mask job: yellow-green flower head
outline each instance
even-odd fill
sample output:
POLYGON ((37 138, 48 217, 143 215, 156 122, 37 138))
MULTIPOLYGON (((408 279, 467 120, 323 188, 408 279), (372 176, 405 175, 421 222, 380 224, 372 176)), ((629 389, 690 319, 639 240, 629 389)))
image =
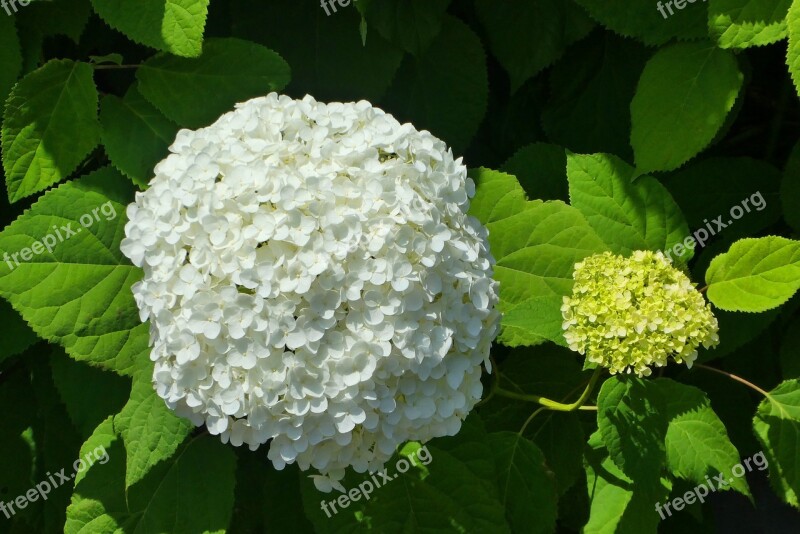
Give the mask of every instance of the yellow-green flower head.
POLYGON ((571 349, 585 355, 589 361, 609 369, 612 374, 624 372, 647 376, 651 374, 650 366, 665 367, 669 357, 690 367, 697 356, 697 347, 701 344, 708 349, 719 344, 718 325, 709 305, 684 273, 673 267, 670 261, 660 252, 636 251, 628 258, 608 252, 591 256, 576 264, 573 276, 574 282, 572 297, 564 297, 562 308, 564 336, 571 349))

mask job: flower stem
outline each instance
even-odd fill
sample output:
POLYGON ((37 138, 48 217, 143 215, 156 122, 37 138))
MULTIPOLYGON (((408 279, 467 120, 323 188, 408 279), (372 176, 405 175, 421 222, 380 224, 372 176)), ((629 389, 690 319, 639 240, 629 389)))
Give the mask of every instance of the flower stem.
POLYGON ((741 383, 747 386, 763 395, 768 398, 770 398, 769 393, 761 388, 750 382, 734 374, 715 368, 706 365, 700 364, 694 364, 694 367, 705 369, 713 372, 727 376, 731 379, 741 383))
POLYGON ((127 69, 132 69, 137 68, 141 65, 127 65, 105 64, 99 65, 93 65, 94 70, 106 70, 127 69))
MULTIPOLYGON (((588 383, 585 389, 581 395, 575 402, 568 404, 561 403, 542 396, 518 393, 502 389, 498 386, 493 390, 496 395, 518 400, 537 403, 547 409, 559 411, 569 412, 582 409, 592 392, 602 372, 602 368, 597 368, 588 383)), ((591 410, 597 407, 587 407, 584 409, 591 410)))

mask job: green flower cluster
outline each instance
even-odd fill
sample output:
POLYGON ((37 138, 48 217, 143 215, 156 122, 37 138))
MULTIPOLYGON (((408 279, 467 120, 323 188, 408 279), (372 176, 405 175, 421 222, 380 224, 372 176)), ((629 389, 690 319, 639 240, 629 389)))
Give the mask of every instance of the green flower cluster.
POLYGON ((708 349, 719 344, 718 325, 709 305, 684 273, 673 267, 670 261, 660 252, 636 251, 628 258, 608 252, 591 256, 575 265, 572 297, 564 297, 562 308, 564 336, 571 349, 585 355, 589 361, 609 369, 611 373, 634 372, 639 376, 651 375, 650 366, 665 367, 669 357, 690 367, 697 356, 697 347, 701 344, 708 349))

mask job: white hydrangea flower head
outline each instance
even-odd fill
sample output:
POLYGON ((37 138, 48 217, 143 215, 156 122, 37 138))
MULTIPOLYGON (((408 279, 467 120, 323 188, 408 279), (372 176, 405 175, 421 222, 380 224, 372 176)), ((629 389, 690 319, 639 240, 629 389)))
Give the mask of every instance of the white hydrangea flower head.
POLYGON ((132 289, 143 321, 149 320, 155 388, 171 409, 234 445, 247 444, 253 450, 269 441, 269 457, 278 470, 295 461, 302 470, 316 468, 318 488, 338 487, 347 466, 359 472, 378 470, 402 442, 455 434, 482 394, 481 374, 499 327, 498 299, 486 229, 466 213, 475 188, 462 163, 440 139, 399 121, 368 103, 320 103, 308 96, 299 101, 275 93, 239 104, 206 129, 179 131, 169 156, 157 165, 150 186, 130 206, 121 251, 145 272, 132 289))
POLYGON ((609 369, 612 374, 633 372, 640 376, 650 376, 652 366, 661 367, 667 365, 669 357, 690 367, 697 357, 697 349, 701 344, 708 349, 719 344, 718 323, 709 305, 684 273, 675 268, 661 252, 636 251, 628 258, 607 252, 588 257, 575 265, 572 296, 564 297, 562 309, 564 336, 571 349, 585 355, 588 361, 609 369))

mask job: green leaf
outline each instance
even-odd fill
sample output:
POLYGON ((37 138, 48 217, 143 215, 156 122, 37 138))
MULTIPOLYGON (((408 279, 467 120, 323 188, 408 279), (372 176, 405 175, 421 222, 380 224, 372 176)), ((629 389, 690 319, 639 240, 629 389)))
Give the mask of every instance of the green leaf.
POLYGON ((574 264, 588 256, 608 249, 578 210, 559 201, 532 201, 528 209, 510 217, 488 224, 491 250, 496 260, 495 277, 500 283, 501 307, 522 303, 531 298, 551 295, 564 296, 572 289, 574 264))
POLYGON ((370 31, 367 40, 363 42, 359 30, 361 19, 357 10, 349 7, 327 16, 319 2, 299 2, 295 0, 272 0, 268 3, 245 0, 231 0, 233 34, 267 46, 281 55, 292 66, 292 81, 286 90, 291 94, 300 96, 309 94, 322 101, 350 101, 364 99, 375 102, 385 94, 403 59, 403 51, 387 41, 376 31, 370 31))
POLYGON ((789 380, 782 383, 769 393, 768 397, 760 403, 753 422, 754 431, 764 448, 764 453, 768 460, 770 480, 774 489, 782 499, 796 508, 800 508, 798 497, 800 493, 800 456, 797 451, 800 447, 800 380, 789 380))
MULTIPOLYGON (((580 210, 588 222, 613 252, 626 255, 636 250, 650 250, 667 252, 689 235, 688 227, 678 206, 664 186, 652 177, 644 176, 633 182, 635 170, 616 156, 603 154, 587 155, 568 154, 567 172, 569 183, 571 205, 580 210)), ((690 248, 679 258, 683 261, 688 260, 693 252, 690 248)))
POLYGON ((116 413, 125 405, 130 387, 130 381, 122 377, 87 365, 68 358, 61 348, 56 347, 50 358, 53 381, 61 399, 71 420, 83 438, 90 436, 99 423, 110 415, 116 413))
POLYGON ((495 462, 501 501, 505 509, 509 524, 513 532, 548 533, 556 531, 557 496, 553 477, 546 465, 543 453, 534 443, 514 432, 500 432, 487 435, 493 454, 495 462))
POLYGON ((800 141, 793 148, 785 167, 780 190, 780 195, 783 211, 783 216, 786 221, 796 232, 800 233, 800 141))
MULTIPOLYGON (((667 466, 674 475, 698 484, 704 484, 707 479, 721 473, 729 475, 740 460, 739 453, 729 439, 726 428, 711 406, 710 400, 702 390, 667 379, 659 379, 655 382, 665 400, 668 423, 665 441, 667 466)), ((742 477, 731 477, 729 487, 749 497, 750 493, 746 479, 742 477)))
POLYGON ((584 37, 591 29, 592 25, 584 13, 570 3, 557 0, 512 0, 504 2, 495 2, 491 0, 477 0, 475 5, 479 20, 487 32, 490 49, 510 75, 512 93, 526 81, 557 60, 571 43, 584 37))
MULTIPOLYGON (((434 440, 426 445, 427 454, 417 457, 421 460, 427 458, 429 463, 422 469, 410 469, 405 473, 398 473, 397 465, 400 460, 396 457, 385 465, 391 481, 385 481, 376 476, 380 486, 374 487, 367 501, 360 496, 342 509, 334 503, 334 512, 328 507, 330 517, 323 512, 321 501, 328 503, 342 495, 337 493, 327 494, 317 491, 307 476, 303 476, 302 485, 304 508, 319 534, 338 534, 363 532, 368 528, 378 532, 489 532, 501 534, 511 532, 506 523, 496 481, 496 472, 491 444, 477 415, 471 415, 456 436, 434 440)), ((350 473, 344 482, 344 487, 351 491, 372 478, 368 475, 350 473)))
POLYGON ((550 341, 566 347, 566 341, 563 336, 561 308, 562 302, 562 297, 552 295, 531 298, 518 305, 511 307, 504 312, 502 322, 503 329, 498 339, 503 344, 510 347, 531 346, 550 341))
POLYGON ((386 97, 387 108, 401 120, 409 120, 419 129, 427 129, 447 142, 457 153, 466 149, 477 130, 486 112, 488 96, 488 79, 485 54, 480 40, 469 27, 457 19, 447 15, 444 20, 441 32, 425 53, 416 58, 407 58, 401 67, 386 97))
POLYGON ((136 2, 121 2, 114 0, 91 0, 96 13, 109 25, 124 34, 135 42, 180 56, 189 57, 199 56, 201 52, 209 0, 140 0, 136 2))
POLYGON ((598 431, 590 439, 585 455, 585 463, 590 504, 590 515, 587 523, 581 531, 585 534, 636 534, 656 532, 659 520, 659 515, 653 507, 665 501, 671 488, 669 481, 663 478, 644 484, 640 481, 633 480, 620 470, 602 446, 598 431))
POLYGON ((152 371, 147 364, 134 377, 130 398, 120 413, 114 419, 115 428, 123 439, 127 455, 127 465, 125 481, 125 488, 130 487, 145 477, 155 465, 172 457, 194 427, 191 422, 176 415, 155 392, 151 377, 152 371))
POLYGON ((611 30, 626 37, 634 37, 650 45, 661 45, 675 38, 685 40, 705 37, 707 32, 707 12, 705 3, 683 3, 684 9, 676 8, 664 9, 664 15, 659 11, 657 2, 645 1, 632 2, 628 0, 575 0, 578 4, 586 8, 592 17, 611 30))
POLYGON ((178 126, 167 118, 142 97, 134 84, 128 91, 123 99, 110 95, 103 97, 100 107, 100 120, 102 127, 102 142, 112 164, 142 188, 145 188, 152 177, 155 165, 169 153, 168 148, 174 140, 178 126))
POLYGON ((289 82, 289 68, 285 61, 274 52, 260 45, 238 39, 228 38, 224 39, 209 39, 204 46, 203 54, 197 58, 182 58, 161 54, 143 63, 137 71, 140 93, 166 116, 182 126, 194 128, 208 125, 224 112, 233 110, 234 104, 281 89, 289 82))
POLYGON ((13 270, 7 261, 0 262, 0 295, 8 300, 39 336, 62 345, 72 358, 128 375, 138 360, 148 360, 149 326, 142 324, 129 286, 141 278, 141 271, 131 265, 119 250, 125 223, 124 211, 133 193, 130 183, 115 171, 107 168, 48 192, 25 213, 0 233, 0 257, 8 254, 13 270), (52 245, 49 251, 37 242, 52 245))
POLYGON ((99 142, 100 129, 97 117, 98 94, 93 79, 93 70, 90 65, 66 60, 51 60, 41 68, 25 76, 13 89, 5 107, 2 132, 3 165, 7 179, 8 197, 13 202, 43 190, 68 176, 99 142))
POLYGON ((706 281, 708 285, 708 298, 714 305, 724 310, 734 311, 761 312, 777 307, 787 301, 800 287, 800 242, 781 237, 769 236, 768 237, 743 239, 733 244, 727 253, 721 254, 714 259, 706 273, 706 281))
POLYGON ((20 44, 15 26, 13 17, 0 16, 0 102, 5 103, 6 99, 22 69, 22 57, 20 44))
POLYGON ((442 25, 442 21, 451 0, 381 0, 376 2, 371 2, 363 9, 370 28, 374 28, 386 40, 399 45, 406 51, 415 55, 423 53, 430 45, 439 33, 442 25))
POLYGON ((548 200, 569 200, 566 172, 566 152, 562 146, 545 143, 534 143, 521 148, 500 167, 502 171, 516 176, 529 198, 548 200))
POLYGON ((787 63, 791 77, 800 96, 800 0, 793 0, 787 15, 788 37, 787 63))
MULTIPOLYGON (((97 464, 104 465, 110 458, 104 461, 101 451, 108 453, 108 449, 113 447, 118 437, 113 424, 114 417, 110 415, 97 425, 80 448, 80 457, 85 458, 90 455, 98 459, 97 464)), ((86 475, 94 464, 89 468, 77 474, 74 483, 77 486, 86 475)))
POLYGON ((623 377, 613 376, 603 383, 597 399, 598 412, 597 417, 599 432, 612 460, 633 481, 648 484, 657 480, 666 459, 665 442, 668 421, 665 416, 665 402, 660 390, 653 382, 629 376, 623 377))
POLYGON ((155 469, 126 495, 124 483, 125 452, 120 439, 111 440, 110 431, 106 422, 89 442, 105 445, 110 459, 107 463, 94 465, 76 487, 67 514, 65 534, 124 531, 139 534, 155 534, 163 532, 187 532, 224 533, 231 520, 235 482, 236 458, 230 446, 223 445, 215 438, 208 436, 195 438, 182 447, 174 460, 155 469))
POLYGON ((488 228, 491 251, 496 260, 495 277, 500 283, 501 306, 507 310, 532 298, 563 296, 571 292, 574 264, 589 255, 604 251, 606 247, 578 210, 559 201, 544 202, 540 201, 525 202, 525 192, 513 176, 486 169, 478 169, 472 173, 478 184, 469 213, 477 218, 488 228))
POLYGON ((737 98, 743 82, 743 75, 733 54, 704 42, 676 44, 660 49, 648 62, 642 74, 631 108, 632 123, 631 140, 637 168, 640 172, 675 169, 693 157, 709 145, 723 125, 737 98))
POLYGON ((606 152, 615 154, 626 159, 632 159, 632 152, 629 145, 631 125, 630 107, 641 73, 650 54, 647 47, 607 32, 598 32, 569 49, 564 58, 553 66, 549 77, 550 94, 542 115, 542 123, 549 139, 575 152, 584 153, 606 152))
POLYGON ((477 218, 485 225, 498 221, 525 210, 529 206, 525 192, 516 177, 508 174, 481 167, 476 169, 470 169, 469 176, 476 182, 476 193, 470 204, 469 214, 477 218))
POLYGON ((710 0, 708 5, 710 34, 717 42, 721 48, 744 48, 770 44, 785 38, 787 33, 786 16, 792 0, 772 0, 768 2, 761 0, 710 0))

